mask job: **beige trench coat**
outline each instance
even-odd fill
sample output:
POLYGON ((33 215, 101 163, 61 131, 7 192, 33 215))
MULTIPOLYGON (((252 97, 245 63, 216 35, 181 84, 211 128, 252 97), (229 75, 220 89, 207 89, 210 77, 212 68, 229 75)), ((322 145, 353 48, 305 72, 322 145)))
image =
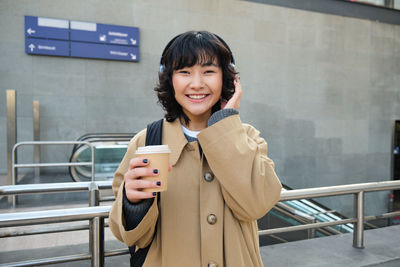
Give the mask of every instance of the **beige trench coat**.
POLYGON ((146 247, 153 238, 157 218, 159 218, 156 235, 149 250, 144 266, 158 267, 217 266, 240 267, 263 266, 259 250, 257 220, 266 214, 280 198, 281 185, 275 173, 273 163, 267 156, 267 144, 259 135, 258 131, 249 125, 242 124, 238 115, 233 115, 222 120, 200 132, 198 136, 203 152, 201 157, 197 141, 189 143, 184 135, 178 119, 171 123, 164 121, 163 130, 163 144, 168 144, 172 152, 170 162, 173 167, 169 174, 167 191, 161 193, 160 208, 155 200, 147 214, 136 228, 130 231, 125 231, 122 201, 124 183, 123 177, 128 168, 129 162, 135 155, 136 148, 145 145, 145 129, 131 140, 126 154, 114 176, 113 189, 116 198, 110 213, 109 225, 114 235, 128 246, 135 244, 139 247, 146 247))

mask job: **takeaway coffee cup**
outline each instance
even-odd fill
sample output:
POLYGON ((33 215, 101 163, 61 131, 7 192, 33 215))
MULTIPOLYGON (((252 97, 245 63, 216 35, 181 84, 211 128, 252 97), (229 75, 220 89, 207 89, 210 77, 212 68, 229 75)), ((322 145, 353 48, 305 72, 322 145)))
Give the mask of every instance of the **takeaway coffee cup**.
POLYGON ((148 167, 152 169, 158 169, 159 173, 157 176, 147 176, 141 177, 141 179, 150 180, 161 181, 161 187, 157 188, 146 188, 142 190, 145 192, 158 192, 167 190, 168 177, 169 157, 171 152, 168 145, 155 145, 151 146, 139 147, 136 152, 136 156, 142 158, 147 158, 149 161, 148 167))

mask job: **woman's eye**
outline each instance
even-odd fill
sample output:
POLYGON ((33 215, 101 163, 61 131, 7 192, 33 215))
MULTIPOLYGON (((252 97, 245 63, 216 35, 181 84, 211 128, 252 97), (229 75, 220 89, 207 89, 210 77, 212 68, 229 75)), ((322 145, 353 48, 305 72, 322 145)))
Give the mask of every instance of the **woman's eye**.
POLYGON ((185 70, 180 70, 179 73, 184 74, 189 74, 189 71, 185 70))
POLYGON ((205 72, 206 74, 215 73, 215 71, 213 70, 206 70, 205 72))

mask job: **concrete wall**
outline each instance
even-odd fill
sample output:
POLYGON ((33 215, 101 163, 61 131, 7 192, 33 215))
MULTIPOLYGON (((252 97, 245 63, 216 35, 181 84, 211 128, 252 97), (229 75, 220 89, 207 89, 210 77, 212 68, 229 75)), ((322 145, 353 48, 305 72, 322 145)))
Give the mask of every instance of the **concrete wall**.
MULTIPOLYGON (((98 132, 134 132, 144 128, 147 123, 162 116, 162 110, 156 104, 156 99, 152 89, 156 83, 159 58, 166 43, 176 34, 193 29, 209 30, 222 36, 233 50, 243 86, 243 98, 240 111, 242 119, 258 128, 269 144, 269 154, 276 164, 276 170, 283 183, 293 188, 312 187, 386 180, 390 180, 390 158, 392 121, 400 118, 400 26, 248 2, 221 0, 194 1, 178 0, 174 1, 92 0, 85 1, 23 0, 1 0, 0 5, 0 124, 0 171, 6 173, 5 88, 17 89, 18 115, 18 141, 31 140, 33 136, 32 115, 32 100, 40 100, 41 140, 74 140, 85 133, 98 132), (24 50, 24 15, 40 16, 139 27, 141 42, 141 63, 136 63, 25 55, 24 50)), ((388 192, 367 196, 366 210, 369 215, 386 210, 388 192)), ((328 206, 349 215, 352 205, 351 196, 332 199, 320 199, 328 206)), ((69 156, 70 148, 53 148, 44 150, 43 161, 66 160, 69 156)), ((30 161, 31 157, 26 155, 21 159, 30 161)))

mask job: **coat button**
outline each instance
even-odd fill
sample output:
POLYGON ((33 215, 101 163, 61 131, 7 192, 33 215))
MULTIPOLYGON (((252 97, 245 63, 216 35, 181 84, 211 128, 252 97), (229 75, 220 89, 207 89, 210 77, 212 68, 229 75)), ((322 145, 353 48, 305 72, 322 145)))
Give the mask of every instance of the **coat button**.
POLYGON ((208 223, 212 225, 214 225, 217 221, 217 216, 214 214, 210 214, 209 216, 208 214, 207 221, 208 223))
POLYGON ((218 265, 214 262, 209 262, 208 265, 208 267, 218 267, 218 265))
POLYGON ((204 174, 204 179, 208 182, 209 182, 213 181, 214 177, 215 176, 211 173, 208 172, 204 174))

